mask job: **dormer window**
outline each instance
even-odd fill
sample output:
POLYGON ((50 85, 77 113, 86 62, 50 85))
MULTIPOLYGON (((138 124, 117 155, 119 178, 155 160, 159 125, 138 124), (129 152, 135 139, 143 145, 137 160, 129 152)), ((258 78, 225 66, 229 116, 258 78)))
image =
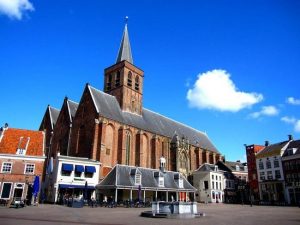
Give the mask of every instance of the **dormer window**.
POLYGON ((17 149, 17 150, 16 154, 19 155, 26 155, 26 149, 17 149))
POLYGON ((135 81, 135 90, 138 91, 139 91, 139 78, 140 77, 136 76, 135 81))
POLYGON ((239 165, 236 165, 236 171, 240 171, 240 169, 239 165))
POLYGON ((159 177, 158 180, 159 181, 158 184, 159 187, 164 187, 164 177, 159 177))
POLYGON ((127 81, 127 85, 130 87, 132 87, 132 74, 130 70, 128 73, 127 81))
POLYGON ((141 181, 142 177, 140 173, 136 173, 135 176, 135 185, 141 185, 141 181))
POLYGON ((181 178, 178 180, 178 184, 179 188, 184 188, 183 181, 183 179, 181 178))

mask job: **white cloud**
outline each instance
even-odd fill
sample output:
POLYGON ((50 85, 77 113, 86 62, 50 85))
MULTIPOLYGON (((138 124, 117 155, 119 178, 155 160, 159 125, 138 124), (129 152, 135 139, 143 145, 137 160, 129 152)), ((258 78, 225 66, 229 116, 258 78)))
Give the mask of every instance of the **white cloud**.
POLYGON ((198 75, 198 78, 194 85, 192 89, 188 89, 187 98, 191 107, 195 107, 201 109, 212 109, 222 111, 227 111, 236 112, 240 110, 251 106, 263 100, 263 96, 261 94, 253 93, 248 93, 239 91, 233 82, 230 78, 230 74, 223 70, 213 70, 198 75))
POLYGON ((300 132, 300 120, 295 119, 297 118, 292 117, 284 116, 286 117, 282 117, 281 120, 286 123, 291 124, 294 126, 294 131, 296 132, 300 132))
POLYGON ((275 116, 279 114, 279 110, 274 106, 263 106, 261 110, 262 111, 256 112, 255 112, 249 115, 253 118, 257 118, 263 116, 275 116))
POLYGON ((11 18, 15 18, 21 20, 24 12, 27 11, 33 11, 34 9, 33 5, 28 1, 30 0, 0 0, 0 14, 4 14, 10 17, 11 18))
POLYGON ((292 117, 285 116, 281 118, 281 122, 282 121, 289 124, 294 124, 296 121, 297 120, 293 117, 292 117))
POLYGON ((300 120, 297 120, 294 126, 294 130, 297 132, 300 132, 300 120))
POLYGON ((288 103, 294 105, 300 105, 300 99, 296 99, 293 97, 288 97, 286 101, 288 103))

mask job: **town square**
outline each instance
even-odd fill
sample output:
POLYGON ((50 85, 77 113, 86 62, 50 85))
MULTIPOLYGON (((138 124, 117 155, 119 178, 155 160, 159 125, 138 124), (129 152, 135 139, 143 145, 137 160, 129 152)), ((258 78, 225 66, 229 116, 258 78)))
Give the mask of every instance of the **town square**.
POLYGON ((300 97, 298 89, 300 64, 300 3, 292 0, 255 2, 234 0, 192 1, 175 0, 171 1, 146 0, 140 1, 76 1, 0 0, 0 82, 1 86, 0 113, 0 224, 222 224, 300 224, 300 97))

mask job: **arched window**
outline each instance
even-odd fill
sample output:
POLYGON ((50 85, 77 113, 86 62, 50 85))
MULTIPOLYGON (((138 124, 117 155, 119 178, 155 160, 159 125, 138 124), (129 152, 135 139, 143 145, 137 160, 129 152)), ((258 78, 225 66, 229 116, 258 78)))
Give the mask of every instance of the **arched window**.
POLYGON ((108 77, 106 87, 107 90, 110 90, 111 89, 112 81, 112 74, 109 74, 108 77))
POLYGON ((115 83, 116 87, 120 86, 120 78, 121 74, 120 76, 120 71, 118 71, 116 77, 116 79, 115 83))
POLYGON ((127 85, 131 87, 132 85, 132 75, 131 71, 128 72, 127 85))
POLYGON ((139 91, 137 90, 139 90, 139 78, 140 77, 136 76, 135 81, 135 90, 139 91))
POLYGON ((130 161, 130 157, 131 141, 131 137, 129 133, 127 133, 126 136, 126 160, 125 164, 128 165, 129 165, 130 161))

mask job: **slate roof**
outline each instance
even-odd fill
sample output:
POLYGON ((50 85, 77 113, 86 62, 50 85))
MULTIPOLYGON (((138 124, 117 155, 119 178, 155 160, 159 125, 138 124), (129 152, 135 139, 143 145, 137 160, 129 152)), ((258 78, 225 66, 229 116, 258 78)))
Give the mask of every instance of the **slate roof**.
POLYGON ((130 166, 117 164, 112 170, 95 188, 102 189, 117 188, 139 188, 135 184, 135 173, 137 172, 141 174, 141 179, 142 183, 141 185, 142 189, 148 189, 152 190, 161 189, 188 191, 195 191, 195 189, 186 179, 186 178, 177 172, 169 171, 164 172, 164 173, 157 169, 153 169, 140 167, 130 166), (159 187, 157 179, 153 174, 158 173, 164 177, 164 187, 159 187), (178 184, 174 178, 174 177, 178 177, 178 173, 181 179, 183 179, 183 188, 179 188, 178 184))
POLYGON ((24 155, 29 156, 43 156, 44 152, 44 133, 41 131, 37 131, 21 129, 13 128, 8 128, 2 131, 2 137, 0 140, 0 154, 16 154, 18 148, 21 149, 26 149, 26 145, 27 147, 26 154, 24 155))
POLYGON ((120 48, 119 49, 117 58, 116 63, 120 62, 124 60, 125 60, 133 64, 133 59, 132 57, 130 44, 127 25, 126 23, 125 26, 122 39, 121 42, 120 48))
POLYGON ((230 170, 232 172, 247 172, 247 170, 245 170, 245 166, 244 164, 240 162, 226 161, 224 162, 226 163, 222 162, 222 163, 226 165, 230 170), (236 170, 236 166, 239 166, 240 170, 236 170))
POLYGON ((280 151, 287 145, 289 141, 285 141, 281 142, 269 145, 270 146, 267 146, 259 152, 258 152, 256 156, 257 158, 261 158, 267 156, 276 155, 280 154, 280 151))
MULTIPOLYGON (((292 154, 295 155, 300 155, 300 140, 294 140, 290 142, 287 147, 286 150, 291 149, 296 149, 296 151, 292 154)), ((289 156, 289 152, 287 151, 285 151, 283 155, 283 157, 288 156, 289 156)))
POLYGON ((199 167, 196 171, 200 171, 207 172, 215 171, 215 165, 213 164, 205 163, 199 167))
POLYGON ((49 105, 48 108, 51 122, 52 130, 55 125, 57 121, 60 111, 60 110, 57 109, 49 105))
POLYGON ((126 124, 130 125, 137 128, 167 137, 172 138, 176 133, 180 138, 184 137, 188 139, 192 145, 200 147, 204 149, 219 153, 217 149, 209 139, 206 134, 188 126, 173 120, 144 108, 142 111, 142 115, 140 115, 128 112, 122 111, 117 100, 114 96, 107 94, 89 85, 87 85, 93 99, 97 112, 101 115, 107 118, 126 124))
POLYGON ((73 117, 74 118, 79 104, 78 103, 73 101, 69 99, 67 99, 68 109, 71 121, 72 121, 73 117))

